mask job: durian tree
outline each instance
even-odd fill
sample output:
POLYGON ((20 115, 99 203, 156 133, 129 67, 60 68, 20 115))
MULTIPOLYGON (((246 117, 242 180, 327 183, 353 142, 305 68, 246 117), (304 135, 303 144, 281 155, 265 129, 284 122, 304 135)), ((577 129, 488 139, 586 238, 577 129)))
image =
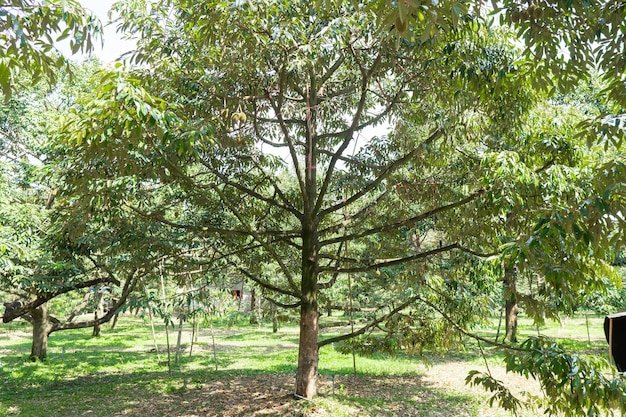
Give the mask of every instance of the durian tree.
POLYGON ((412 21, 412 29, 427 36, 407 36, 402 23, 381 19, 376 10, 353 1, 318 7, 308 2, 278 1, 231 2, 178 0, 157 3, 120 2, 117 7, 122 16, 120 28, 138 34, 138 49, 127 58, 140 66, 127 73, 119 69, 103 76, 99 89, 86 96, 65 122, 61 137, 75 152, 66 162, 72 174, 66 190, 78 199, 89 194, 90 207, 97 212, 125 205, 146 219, 186 233, 197 264, 212 268, 230 268, 261 287, 278 306, 300 310, 300 333, 296 394, 307 399, 317 396, 318 350, 331 343, 361 337, 373 341, 378 330, 398 335, 411 330, 416 338, 399 343, 450 345, 458 332, 467 333, 492 307, 490 293, 500 281, 502 260, 518 257, 525 263, 551 268, 546 288, 564 296, 587 285, 601 285, 606 250, 591 251, 587 236, 599 236, 598 248, 608 247, 606 212, 622 207, 621 193, 597 194, 595 168, 606 161, 601 146, 588 150, 567 133, 563 143, 530 135, 521 141, 520 132, 541 94, 535 94, 514 62, 517 54, 506 30, 486 26, 445 1, 456 13, 446 30, 433 37, 431 19, 412 21), (387 290, 367 324, 334 338, 319 336, 320 297, 349 274, 356 275, 378 290, 387 290), (96 190, 111 198, 93 199, 96 190), (507 221, 509 213, 525 221, 507 221))

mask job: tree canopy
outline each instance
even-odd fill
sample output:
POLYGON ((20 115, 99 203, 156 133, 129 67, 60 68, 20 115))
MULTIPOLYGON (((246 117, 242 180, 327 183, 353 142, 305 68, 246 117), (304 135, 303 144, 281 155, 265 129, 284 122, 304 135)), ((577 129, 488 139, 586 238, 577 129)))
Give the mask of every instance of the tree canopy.
POLYGON ((602 164, 621 170, 597 140, 582 143, 575 129, 585 115, 571 116, 571 107, 549 108, 563 115, 551 121, 541 106, 545 99, 533 86, 517 60, 519 54, 506 30, 466 18, 464 9, 445 3, 458 18, 434 32, 433 20, 416 18, 406 36, 397 21, 366 5, 343 3, 322 9, 300 2, 176 2, 138 6, 134 3, 119 3, 124 28, 141 34, 134 60, 144 69, 107 75, 95 96, 87 97, 65 126, 63 135, 78 155, 68 163, 72 174, 72 191, 101 210, 124 204, 145 218, 185 232, 196 262, 214 268, 230 266, 266 290, 278 305, 300 309, 301 334, 297 394, 309 398, 315 396, 318 349, 331 342, 367 334, 386 323, 388 330, 395 315, 416 304, 457 326, 439 326, 440 342, 451 329, 470 327, 486 304, 462 295, 456 304, 448 295, 463 284, 470 293, 481 293, 475 275, 461 275, 461 266, 496 258, 542 273, 543 291, 560 293, 562 302, 588 285, 601 286, 610 252, 597 249, 607 247, 614 225, 607 214, 619 212, 623 202, 622 190, 610 189, 602 164), (395 308, 378 311, 364 327, 333 339, 318 338, 319 299, 347 274, 361 274, 392 291, 395 308), (275 274, 268 275, 262 265, 275 265, 275 274), (130 196, 143 195, 143 201, 125 201, 130 196))
MULTIPOLYGON (((566 58, 549 45, 593 42, 585 27, 591 18, 575 23, 585 10, 566 4, 467 6, 457 2, 366 2, 258 0, 249 2, 172 0, 160 2, 122 1, 115 6, 121 16, 120 29, 136 33, 140 41, 130 60, 137 66, 104 70, 95 76, 97 87, 79 97, 60 122, 54 167, 59 177, 58 241, 83 257, 112 255, 122 265, 140 265, 147 275, 157 262, 170 270, 238 274, 258 286, 275 305, 299 310, 300 338, 296 394, 307 399, 317 395, 318 350, 331 343, 355 339, 365 348, 448 347, 459 332, 468 335, 493 306, 494 296, 511 271, 532 279, 534 289, 523 294, 510 285, 508 292, 522 295, 528 312, 540 319, 550 312, 571 310, 581 293, 617 281, 609 265, 624 239, 624 171, 619 124, 622 106, 616 75, 594 61, 612 48, 613 43, 566 58), (319 336, 320 305, 337 296, 336 288, 353 276, 373 307, 365 325, 334 337, 319 336), (599 105, 586 108, 567 94, 585 85, 595 70, 601 72, 604 88, 592 98, 599 105), (505 19, 511 19, 525 35, 526 49, 520 49, 505 19), (489 18, 500 12, 501 26, 489 18), (540 60, 531 67, 529 53, 540 60), (564 12, 569 26, 558 23, 564 12)), ((531 360, 512 347, 511 369, 533 373, 531 360)), ((622 27, 610 22, 594 39, 622 36, 622 27)), ((567 400, 591 384, 619 388, 613 381, 589 378, 567 400)), ((613 18, 623 12, 594 3, 589 10, 613 18)), ((492 379, 469 379, 495 389, 492 379)), ((504 393, 499 399, 511 407, 516 406, 504 393)), ((581 398, 575 410, 592 407, 581 398)), ((544 369, 536 374, 552 383, 544 369)), ((562 366, 559 372, 579 372, 562 366)))

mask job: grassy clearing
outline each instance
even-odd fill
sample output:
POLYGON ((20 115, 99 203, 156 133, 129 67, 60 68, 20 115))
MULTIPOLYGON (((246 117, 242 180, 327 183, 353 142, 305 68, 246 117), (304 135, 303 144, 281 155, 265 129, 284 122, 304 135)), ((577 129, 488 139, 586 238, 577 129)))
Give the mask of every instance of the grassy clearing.
MULTIPOLYGON (((320 351, 320 397, 312 402, 296 401, 292 398, 297 360, 297 328, 288 325, 273 335, 266 325, 231 327, 221 325, 215 329, 217 352, 217 372, 215 368, 209 329, 202 330, 190 356, 190 332, 186 331, 182 338, 186 348, 179 364, 168 374, 164 326, 157 327, 160 356, 156 355, 149 324, 135 317, 122 317, 115 329, 104 329, 101 338, 91 338, 89 329, 56 333, 50 337, 49 358, 46 363, 27 362, 30 345, 30 327, 14 324, 0 328, 0 416, 54 416, 278 416, 483 416, 496 417, 509 415, 501 410, 488 408, 486 392, 464 386, 464 379, 470 369, 485 370, 485 360, 495 377, 509 381, 517 392, 528 391, 538 394, 537 383, 505 374, 500 354, 486 347, 484 358, 475 344, 468 341, 466 350, 442 355, 431 354, 419 357, 405 355, 356 357, 357 377, 353 376, 352 355, 343 355, 329 345, 320 351)), ((564 328, 557 323, 550 323, 539 331, 554 337, 563 337, 569 348, 606 356, 606 345, 602 331, 602 318, 591 318, 589 337, 584 316, 566 320, 564 328)), ((536 328, 530 323, 522 320, 519 331, 522 338, 536 333, 536 328)), ((495 325, 482 330, 483 337, 495 338, 495 325)), ((170 340, 175 341, 174 331, 170 330, 170 340)), ((532 410, 525 415, 538 415, 532 410)))

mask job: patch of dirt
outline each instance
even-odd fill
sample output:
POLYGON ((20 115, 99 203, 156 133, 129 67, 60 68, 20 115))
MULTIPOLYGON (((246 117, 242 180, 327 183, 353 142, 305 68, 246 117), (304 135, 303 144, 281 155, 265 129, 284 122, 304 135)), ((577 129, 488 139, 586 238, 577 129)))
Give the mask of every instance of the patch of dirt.
POLYGON ((231 379, 221 379, 207 384, 182 386, 178 391, 145 401, 137 402, 130 407, 114 416, 143 416, 192 417, 214 417, 221 416, 226 417, 287 416, 300 416, 293 394, 293 379, 283 374, 266 374, 257 376, 235 377, 231 379))
POLYGON ((341 415, 356 416, 413 416, 446 417, 452 415, 459 417, 469 417, 476 405, 472 395, 462 397, 457 404, 450 406, 441 396, 441 389, 422 376, 339 376, 334 379, 321 378, 319 382, 319 401, 309 402, 295 399, 293 393, 295 381, 293 375, 277 374, 264 374, 253 376, 234 376, 199 385, 191 384, 164 395, 148 398, 144 395, 136 395, 132 404, 122 412, 114 415, 119 417, 140 416, 191 417, 255 417, 274 416, 297 417, 331 417, 337 415, 332 407, 341 407, 341 415))

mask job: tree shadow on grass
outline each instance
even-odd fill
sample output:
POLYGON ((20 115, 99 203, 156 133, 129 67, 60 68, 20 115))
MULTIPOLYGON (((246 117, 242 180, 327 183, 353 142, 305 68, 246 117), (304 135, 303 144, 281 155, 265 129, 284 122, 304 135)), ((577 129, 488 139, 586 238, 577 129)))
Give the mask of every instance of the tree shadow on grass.
POLYGON ((37 387, 16 390, 10 398, 0 394, 0 404, 5 404, 24 415, 39 417, 54 415, 65 416, 129 416, 200 417, 217 416, 232 417, 255 416, 334 416, 339 409, 343 415, 368 417, 393 415, 466 416, 476 415, 476 399, 471 397, 452 393, 430 387, 418 376, 409 377, 385 376, 341 376, 334 379, 320 377, 320 397, 313 402, 299 401, 293 397, 295 379, 293 374, 267 373, 237 375, 227 371, 214 372, 186 372, 170 376, 165 372, 142 373, 127 375, 90 375, 37 387))

